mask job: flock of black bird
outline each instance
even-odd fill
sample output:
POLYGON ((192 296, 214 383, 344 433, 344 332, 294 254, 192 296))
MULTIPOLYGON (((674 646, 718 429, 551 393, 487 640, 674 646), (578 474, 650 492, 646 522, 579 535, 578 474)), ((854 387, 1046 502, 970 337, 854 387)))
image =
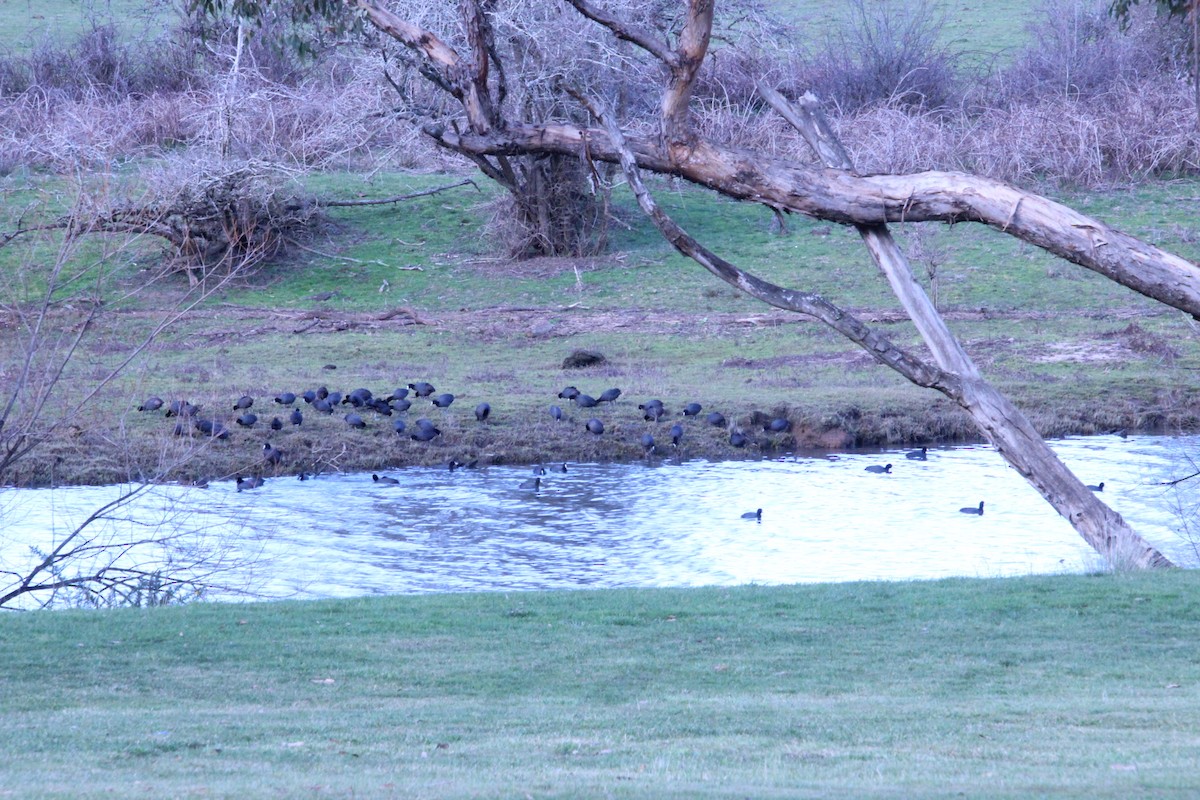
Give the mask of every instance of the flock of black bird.
MULTIPOLYGON (((254 429, 262 425, 274 431, 303 426, 306 412, 297 403, 302 400, 309 412, 330 416, 348 406, 342 415, 344 423, 352 429, 368 428, 367 415, 373 414, 392 419, 391 426, 394 432, 418 442, 430 442, 443 434, 435 423, 423 417, 410 422, 404 415, 416 402, 427 400, 434 408, 447 409, 455 402, 455 394, 438 392, 430 382, 418 381, 383 395, 362 387, 346 393, 330 390, 324 386, 297 394, 285 391, 275 395, 272 412, 254 411, 256 399, 248 394, 238 398, 232 405, 233 423, 244 429, 254 429)), ((173 433, 177 436, 201 435, 219 440, 228 440, 232 430, 214 414, 204 414, 201 407, 183 399, 168 401, 153 395, 137 407, 140 412, 156 412, 165 409, 165 416, 177 418, 173 433)), ((729 444, 736 448, 744 448, 753 441, 738 426, 730 426, 723 414, 714 410, 702 417, 703 405, 690 401, 682 407, 660 444, 651 432, 642 433, 639 443, 646 459, 659 454, 669 441, 669 447, 677 451, 685 436, 684 420, 695 419, 713 427, 730 429, 729 444)), ((568 385, 556 396, 578 409, 595 409, 605 403, 615 404, 622 395, 621 388, 609 388, 594 397, 568 385)), ((636 406, 644 421, 658 423, 672 416, 661 399, 653 399, 636 406)), ((285 458, 284 451, 267 442, 263 446, 263 464, 277 467, 285 458)), ((764 424, 762 429, 769 434, 782 434, 791 431, 790 420, 775 417, 764 424)), ((583 429, 597 437, 606 432, 605 423, 595 415, 583 422, 583 429)), ((237 476, 238 491, 262 487, 264 479, 260 476, 246 478, 237 476)), ((573 418, 560 404, 549 405, 549 416, 556 422, 567 422, 573 418)), ((476 421, 482 423, 491 417, 490 403, 480 401, 473 410, 476 421)), ((477 459, 462 463, 452 458, 448 465, 450 471, 477 466, 477 459)), ((396 480, 372 474, 374 483, 391 484, 396 480)), ((541 480, 536 478, 532 486, 525 482, 519 488, 539 490, 541 480)), ((309 477, 306 473, 299 473, 300 480, 309 477)))
MULTIPOLYGON (((394 417, 391 426, 395 433, 419 442, 431 442, 443 433, 430 419, 422 417, 410 423, 400 415, 410 410, 415 401, 428 400, 433 407, 447 409, 455 402, 455 394, 438 392, 432 384, 421 380, 396 389, 384 397, 362 387, 346 393, 329 390, 324 386, 301 393, 281 392, 273 398, 279 412, 264 424, 273 431, 280 431, 286 426, 302 426, 305 415, 295 402, 302 400, 313 412, 330 416, 343 405, 352 407, 343 416, 344 423, 355 430, 368 427, 362 413, 372 413, 387 418, 394 417)), ((219 419, 201 416, 201 408, 185 400, 166 401, 153 395, 138 406, 138 411, 153 412, 166 408, 165 417, 178 417, 173 433, 178 436, 190 435, 191 431, 220 440, 229 439, 230 431, 219 419)), ((622 396, 622 389, 610 388, 595 397, 582 392, 575 386, 567 386, 556 395, 579 409, 594 409, 605 403, 613 404, 622 396)), ((743 449, 752 441, 739 426, 731 426, 721 412, 711 411, 702 418, 704 424, 730 430, 729 445, 743 449)), ((242 428, 254 428, 261 422, 259 415, 251 410, 255 403, 254 397, 243 395, 231 407, 238 415, 233 421, 242 428)), ((652 399, 637 406, 644 421, 658 423, 670 415, 662 400, 652 399)), ((268 442, 263 445, 262 464, 278 467, 285 458, 285 452, 268 442)), ((761 426, 766 434, 783 434, 791 431, 791 422, 784 417, 769 419, 761 426)), ((660 444, 650 431, 641 434, 639 442, 645 457, 649 458, 659 452, 660 444)), ((678 420, 672 423, 666 435, 672 448, 679 449, 685 433, 683 422, 678 420)), ((521 482, 518 489, 540 491, 545 467, 537 466, 534 477, 521 482)), ((265 484, 262 475, 245 478, 239 475, 236 479, 237 490, 256 489, 265 484)), ((684 419, 700 419, 704 409, 700 403, 688 402, 678 413, 684 419)), ((595 436, 603 435, 606 429, 602 420, 593 416, 584 423, 584 429, 595 436)), ((480 402, 474 407, 474 418, 481 423, 487 421, 492 413, 490 403, 480 402)), ((569 420, 569 416, 560 405, 549 405, 549 416, 557 422, 569 420)), ((892 474, 893 464, 865 466, 865 471, 876 474, 892 474)), ((923 447, 906 453, 906 459, 923 461, 928 459, 928 449, 923 447)), ((477 459, 464 463, 452 458, 447 466, 450 471, 477 466, 477 459)), ((960 513, 983 516, 985 503, 981 500, 978 506, 960 508, 960 513)), ((397 485, 397 479, 372 473, 372 479, 375 484, 397 485)), ((742 514, 742 518, 762 521, 762 508, 742 514)), ((1086 487, 1096 492, 1104 491, 1104 482, 1086 487)), ((303 480, 311 476, 301 472, 298 477, 303 480)))

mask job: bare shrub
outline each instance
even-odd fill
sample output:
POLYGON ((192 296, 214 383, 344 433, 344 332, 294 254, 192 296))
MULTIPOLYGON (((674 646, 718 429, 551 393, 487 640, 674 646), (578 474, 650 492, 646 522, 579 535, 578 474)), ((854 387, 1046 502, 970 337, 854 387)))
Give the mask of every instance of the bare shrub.
POLYGON ((1125 28, 1108 12, 1109 3, 1102 0, 1045 0, 1027 30, 1032 40, 1009 67, 1002 69, 986 86, 993 103, 1020 104, 1032 97, 1049 94, 1069 98, 1092 97, 1167 73, 1181 76, 1185 72, 1181 59, 1185 49, 1182 27, 1156 16, 1151 8, 1135 9, 1125 28))
POLYGON ((934 109, 954 105, 961 92, 958 79, 964 65, 960 53, 941 42, 942 21, 931 4, 923 0, 908 4, 887 3, 867 5, 866 0, 849 0, 844 18, 808 63, 806 81, 815 93, 833 103, 843 112, 853 112, 869 105, 882 104, 919 109, 934 109))

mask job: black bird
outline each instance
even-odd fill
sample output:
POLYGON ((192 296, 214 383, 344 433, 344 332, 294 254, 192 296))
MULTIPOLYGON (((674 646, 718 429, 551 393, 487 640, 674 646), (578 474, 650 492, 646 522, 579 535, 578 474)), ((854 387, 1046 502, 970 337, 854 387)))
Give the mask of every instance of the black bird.
POLYGON ((247 395, 242 395, 235 403, 232 410, 244 410, 250 408, 254 402, 253 398, 247 395))
POLYGON ((547 470, 541 465, 535 465, 532 469, 534 475, 542 476, 547 474, 547 470))
POLYGON ((418 428, 429 429, 435 428, 434 424, 429 419, 425 418, 418 418, 414 423, 418 428))
POLYGON ((395 485, 400 484, 398 480, 394 478, 386 476, 380 476, 373 473, 372 478, 373 482, 389 485, 395 485))
POLYGON ((655 407, 662 408, 664 404, 660 399, 652 399, 646 403, 637 405, 638 410, 648 411, 650 408, 655 407))
POLYGON ((555 405, 550 405, 549 412, 551 417, 557 421, 561 421, 563 416, 562 410, 559 406, 555 405))
POLYGON ((371 390, 364 388, 357 388, 351 392, 343 399, 342 404, 349 403, 357 408, 367 404, 372 400, 373 396, 371 390))
POLYGON ((588 431, 596 435, 601 435, 604 431, 604 425, 599 419, 593 418, 586 423, 586 427, 588 431))
POLYGON ((685 406, 682 413, 686 416, 697 416, 702 410, 702 406, 700 403, 692 402, 685 406))
POLYGON ((329 395, 329 391, 326 386, 321 386, 316 389, 315 394, 315 399, 327 399, 329 395))
POLYGON ((258 419, 256 414, 247 411, 241 415, 235 420, 240 426, 248 428, 252 427, 257 423, 258 419))
POLYGON ((164 401, 155 395, 146 399, 137 409, 139 411, 156 411, 163 407, 164 401))
POLYGON ((303 421, 303 416, 299 408, 294 408, 290 415, 290 421, 292 425, 297 426, 301 425, 303 421))
POLYGON ((1104 482, 1101 482, 1097 485, 1087 485, 1086 488, 1094 492, 1103 492, 1105 484, 1104 482))
POLYGON ((306 403, 311 404, 317 399, 317 395, 315 390, 307 390, 301 394, 302 398, 306 403))
POLYGON ((389 402, 397 400, 402 400, 406 398, 410 390, 406 388, 396 388, 386 400, 389 402))
POLYGON ((433 405, 440 408, 447 408, 452 404, 455 398, 453 394, 445 393, 437 396, 437 397, 430 399, 433 405))
POLYGON ((198 419, 193 422, 195 428, 205 435, 222 440, 228 439, 229 435, 229 431, 225 428, 223 424, 217 421, 202 419, 198 419))
POLYGON ((431 425, 427 427, 418 425, 414 431, 410 434, 410 438, 417 441, 429 442, 441 434, 441 431, 431 425))
POLYGON ((646 407, 643 419, 646 421, 658 422, 666 413, 665 408, 660 404, 658 405, 650 405, 646 407))
POLYGON ((577 406, 581 408, 589 408, 594 407, 598 404, 597 400, 589 395, 580 393, 576 395, 573 399, 577 406))
POLYGON ((405 432, 406 428, 406 423, 404 419, 395 419, 392 424, 393 429, 397 434, 401 434, 405 432))
POLYGON ((559 472, 564 473, 568 472, 567 465, 564 461, 559 467, 556 471, 559 472))
POLYGON ((188 417, 194 416, 199 412, 201 407, 193 404, 185 400, 175 400, 170 403, 166 412, 165 416, 169 417, 173 416, 188 417))
POLYGON ((296 401, 296 394, 289 392, 282 392, 273 399, 278 404, 290 406, 296 401))
POLYGON ((244 490, 255 489, 260 488, 264 483, 264 479, 260 476, 253 476, 247 479, 237 476, 236 481, 237 491, 240 492, 244 490))
POLYGON ((579 390, 573 386, 567 386, 556 395, 561 399, 572 400, 580 394, 579 390))
POLYGON ((335 392, 329 392, 325 398, 331 407, 339 405, 341 402, 343 397, 341 392, 335 392))
POLYGON ((762 511, 761 507, 753 512, 746 512, 741 515, 741 518, 746 519, 753 519, 761 521, 762 511))
POLYGON ((749 440, 746 436, 739 431, 734 430, 730 436, 730 444, 736 448, 743 448, 748 444, 749 440))
POLYGON ((391 407, 395 413, 402 413, 410 409, 413 401, 403 398, 397 399, 399 400, 392 401, 391 407))
POLYGON ((282 420, 278 417, 273 417, 273 418, 270 424, 270 428, 275 431, 282 430, 283 426, 282 420))
POLYGON ((878 474, 890 474, 892 469, 892 464, 888 463, 886 466, 872 465, 866 467, 865 471, 878 474))
POLYGON ((388 402, 380 398, 372 398, 363 405, 371 409, 384 416, 392 416, 393 410, 388 402))
POLYGON ((344 415, 345 422, 351 427, 357 429, 364 429, 366 426, 365 422, 359 414, 351 412, 344 415))
POLYGON ((450 472, 454 472, 458 469, 465 468, 475 468, 478 463, 478 459, 473 459, 468 462, 459 462, 455 459, 451 459, 448 466, 450 472))
POLYGON ((597 400, 597 402, 613 402, 618 399, 622 392, 620 388, 611 388, 604 391, 597 400))
POLYGON ((655 442, 653 437, 649 432, 642 435, 640 442, 644 451, 647 456, 651 455, 655 449, 655 442))
POLYGON ((272 446, 270 442, 266 442, 263 446, 263 457, 266 462, 275 465, 279 465, 283 459, 284 455, 283 451, 272 446))
POLYGON ((774 418, 764 425, 764 430, 773 433, 781 433, 789 431, 791 429, 791 425, 790 421, 784 418, 774 418))
POLYGON ((711 425, 718 427, 726 427, 726 421, 723 415, 719 412, 714 411, 707 415, 706 422, 711 425))
POLYGON ((978 507, 965 507, 959 509, 960 513, 983 516, 984 512, 984 501, 980 501, 978 507))
POLYGON ((319 412, 326 414, 332 414, 333 410, 333 406, 327 398, 321 398, 317 397, 312 403, 312 407, 319 412))
POLYGON ((490 403, 482 402, 475 407, 475 416, 477 420, 481 422, 486 420, 489 416, 491 411, 490 403))
POLYGON ((672 439, 672 445, 678 448, 684 432, 683 426, 678 423, 674 424, 670 430, 670 435, 672 439))
POLYGON ((527 490, 531 489, 535 491, 539 490, 541 479, 540 477, 535 477, 526 480, 520 483, 518 488, 527 490))
POLYGON ((427 382, 408 383, 408 388, 412 390, 417 397, 427 397, 435 392, 435 387, 431 384, 427 382))
POLYGON ((918 450, 911 451, 906 454, 906 459, 913 460, 919 460, 923 461, 927 460, 927 447, 923 447, 918 450))

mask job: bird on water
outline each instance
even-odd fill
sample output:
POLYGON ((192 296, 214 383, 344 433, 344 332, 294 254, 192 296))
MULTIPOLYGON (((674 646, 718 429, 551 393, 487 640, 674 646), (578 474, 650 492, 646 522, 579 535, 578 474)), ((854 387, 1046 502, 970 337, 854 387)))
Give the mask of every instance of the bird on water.
POLYGON ((984 512, 984 501, 980 501, 978 507, 968 507, 960 508, 960 513, 983 516, 984 512))
POLYGON ((746 512, 741 515, 741 518, 746 519, 754 519, 761 522, 762 513, 762 509, 760 508, 755 511, 751 512, 746 512))

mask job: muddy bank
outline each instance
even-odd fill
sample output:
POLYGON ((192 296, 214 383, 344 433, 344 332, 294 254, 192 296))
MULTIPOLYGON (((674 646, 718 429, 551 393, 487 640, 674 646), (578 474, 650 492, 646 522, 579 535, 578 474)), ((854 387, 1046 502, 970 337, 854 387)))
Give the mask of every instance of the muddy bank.
MULTIPOLYGON (((382 471, 415 465, 448 467, 451 462, 480 465, 652 459, 752 459, 876 447, 914 447, 980 440, 968 416, 942 399, 875 411, 849 404, 826 409, 779 406, 768 409, 707 407, 697 416, 684 416, 681 405, 669 405, 659 421, 647 421, 635 398, 581 410, 562 400, 563 420, 555 421, 548 412, 514 417, 494 413, 480 423, 470 407, 438 409, 425 405, 391 417, 342 405, 330 415, 319 414, 298 399, 305 420, 299 427, 287 423, 288 410, 264 397, 255 403, 260 418, 252 428, 241 427, 227 414, 222 424, 228 438, 214 439, 160 412, 133 414, 118 438, 111 431, 71 426, 54 437, 38 455, 20 463, 11 474, 15 485, 105 484, 131 480, 198 482, 254 475, 277 476, 346 471, 382 471), (440 433, 429 441, 413 439, 417 418, 429 419, 440 433), (585 424, 593 418, 603 422, 603 434, 589 433, 585 424), (359 413, 364 427, 354 428, 343 418, 346 413, 359 413), (706 417, 718 409, 725 419, 724 426, 712 425, 706 417), (276 432, 269 425, 278 416, 285 426, 276 432), (672 428, 683 428, 677 445, 673 442, 672 428), (405 431, 396 433, 396 420, 405 420, 405 431), (282 455, 268 457, 265 444, 282 455), (747 439, 735 445, 735 432, 747 439), (646 435, 654 439, 648 453, 646 435)), ((1047 437, 1125 432, 1162 433, 1195 432, 1200 415, 1200 403, 1180 404, 1177 398, 1164 398, 1162 404, 1116 412, 1100 403, 1080 407, 1027 409, 1031 417, 1047 437)))

